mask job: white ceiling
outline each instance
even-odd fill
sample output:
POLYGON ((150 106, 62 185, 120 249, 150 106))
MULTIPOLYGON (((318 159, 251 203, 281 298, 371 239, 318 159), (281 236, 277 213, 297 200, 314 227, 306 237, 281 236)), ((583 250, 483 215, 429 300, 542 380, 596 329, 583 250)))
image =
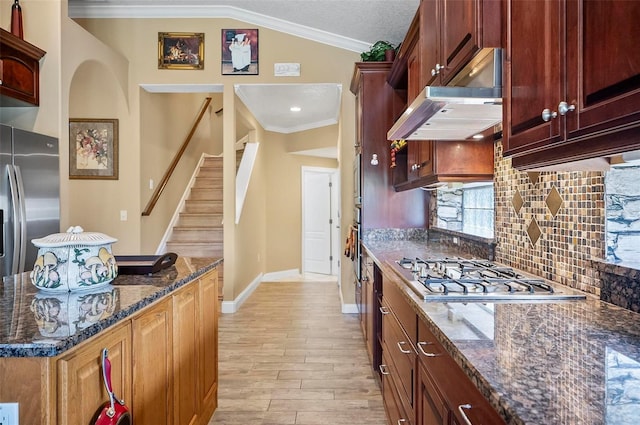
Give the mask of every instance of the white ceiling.
MULTIPOLYGON (((401 42, 419 5, 418 0, 195 0, 69 0, 69 17, 113 18, 122 17, 151 18, 188 18, 192 17, 231 18, 359 53, 366 50, 377 40, 386 40, 396 44, 401 42)), ((341 87, 337 84, 242 84, 235 87, 238 96, 266 130, 287 133, 315 128, 336 123, 339 116, 341 87), (298 105, 302 110, 296 113, 289 111, 289 106, 298 105)), ((156 87, 152 91, 179 91, 174 87, 156 87)), ((203 84, 202 91, 206 91, 209 86, 203 84)), ((199 87, 190 87, 191 92, 199 87)))

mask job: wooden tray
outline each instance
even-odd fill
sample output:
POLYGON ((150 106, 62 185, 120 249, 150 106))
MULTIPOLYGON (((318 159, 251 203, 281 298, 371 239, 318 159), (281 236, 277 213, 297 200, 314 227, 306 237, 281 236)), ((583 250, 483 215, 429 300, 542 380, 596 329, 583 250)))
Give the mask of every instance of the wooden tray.
POLYGON ((173 253, 167 253, 162 255, 144 256, 115 256, 119 274, 128 275, 135 275, 152 274, 160 271, 173 265, 177 258, 177 254, 173 253))

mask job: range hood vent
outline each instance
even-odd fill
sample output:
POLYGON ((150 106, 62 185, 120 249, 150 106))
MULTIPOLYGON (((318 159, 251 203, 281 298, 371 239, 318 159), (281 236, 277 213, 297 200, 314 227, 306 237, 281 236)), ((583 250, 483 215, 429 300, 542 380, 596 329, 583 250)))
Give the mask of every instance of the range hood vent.
POLYGON ((482 49, 452 81, 449 86, 427 86, 405 111, 388 132, 387 136, 388 140, 464 140, 483 133, 502 122, 502 49, 482 49))

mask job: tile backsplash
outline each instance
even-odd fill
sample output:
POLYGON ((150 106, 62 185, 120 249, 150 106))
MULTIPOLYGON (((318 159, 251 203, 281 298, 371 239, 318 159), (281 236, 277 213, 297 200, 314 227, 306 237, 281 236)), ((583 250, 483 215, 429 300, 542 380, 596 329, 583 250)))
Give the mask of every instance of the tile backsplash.
POLYGON ((495 177, 494 182, 496 214, 495 236, 496 246, 495 253, 496 261, 533 273, 540 276, 600 296, 600 286, 599 275, 592 264, 592 259, 600 260, 605 258, 606 246, 605 229, 604 172, 525 172, 512 169, 510 158, 502 158, 502 143, 497 141, 495 151, 495 177))

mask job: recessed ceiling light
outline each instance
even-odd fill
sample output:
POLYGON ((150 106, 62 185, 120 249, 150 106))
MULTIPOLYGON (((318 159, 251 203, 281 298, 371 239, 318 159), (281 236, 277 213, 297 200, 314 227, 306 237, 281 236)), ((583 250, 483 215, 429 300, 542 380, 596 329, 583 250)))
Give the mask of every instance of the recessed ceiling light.
POLYGON ((291 112, 300 112, 301 110, 301 108, 297 106, 292 106, 290 109, 291 112))

